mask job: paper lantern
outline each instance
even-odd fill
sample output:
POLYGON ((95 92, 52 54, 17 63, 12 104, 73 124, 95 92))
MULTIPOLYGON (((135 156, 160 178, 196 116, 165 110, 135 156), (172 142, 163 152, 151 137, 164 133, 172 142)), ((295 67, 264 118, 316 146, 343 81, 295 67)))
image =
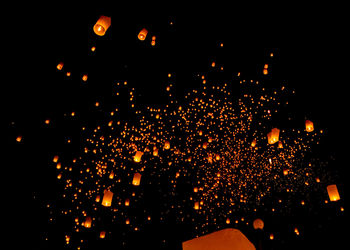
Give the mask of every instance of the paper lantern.
POLYGON ((112 200, 113 196, 113 192, 109 191, 110 190, 105 190, 104 195, 102 201, 102 205, 106 207, 110 207, 111 205, 112 200))
POLYGON ((84 223, 84 227, 87 228, 91 228, 91 226, 92 220, 90 216, 86 217, 86 219, 84 223))
POLYGON ((164 145, 164 149, 168 149, 166 150, 170 149, 170 142, 169 141, 165 141, 164 145))
POLYGON ((138 37, 138 39, 142 41, 145 40, 148 32, 148 30, 144 28, 139 32, 138 37))
POLYGON ((62 70, 64 64, 65 63, 61 62, 57 65, 57 68, 58 70, 62 70))
POLYGON ((158 156, 158 149, 155 147, 153 147, 153 156, 158 156))
POLYGON ((105 231, 101 231, 100 234, 100 238, 103 239, 105 238, 106 234, 106 232, 105 231))
POLYGON ((255 219, 253 222, 253 228, 256 229, 261 229, 261 231, 264 227, 264 223, 261 219, 257 218, 259 219, 255 219))
POLYGON ((199 210, 199 202, 198 201, 194 203, 194 208, 195 210, 199 210))
POLYGON ((124 206, 129 206, 130 204, 130 200, 128 198, 126 199, 124 204, 126 205, 124 206))
POLYGON ((256 145, 256 139, 254 139, 251 143, 251 147, 255 147, 256 145))
POLYGON ((267 134, 268 143, 271 144, 273 144, 279 141, 279 134, 280 130, 277 128, 273 128, 270 133, 267 134))
POLYGON ((143 152, 139 151, 138 150, 134 156, 134 162, 140 162, 141 160, 141 158, 143 154, 143 152))
POLYGON ((336 201, 340 200, 340 196, 338 192, 337 186, 334 184, 330 185, 327 186, 327 190, 329 197, 330 201, 336 201))
POLYGON ((314 131, 314 126, 312 121, 308 120, 306 120, 305 123, 305 129, 307 132, 311 132, 314 131))
POLYGON ((104 36, 108 28, 110 27, 111 23, 111 18, 106 16, 100 16, 100 17, 94 26, 93 29, 96 35, 103 36, 104 36))
POLYGON ((186 241, 182 243, 183 250, 242 250, 255 250, 254 246, 246 237, 242 232, 236 229, 230 228, 225 229, 205 235, 191 240, 186 241))
POLYGON ((133 178, 132 183, 134 186, 139 186, 140 185, 141 175, 140 173, 135 173, 133 178))

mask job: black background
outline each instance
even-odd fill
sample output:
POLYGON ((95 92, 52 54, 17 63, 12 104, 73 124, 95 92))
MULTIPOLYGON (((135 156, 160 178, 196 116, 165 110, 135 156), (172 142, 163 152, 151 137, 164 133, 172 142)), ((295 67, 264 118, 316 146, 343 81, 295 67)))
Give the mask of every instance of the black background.
MULTIPOLYGON (((292 104, 301 121, 307 118, 314 120, 316 126, 326 130, 319 153, 332 159, 329 170, 342 185, 341 196, 345 196, 345 169, 347 165, 341 146, 347 139, 347 105, 346 42, 345 17, 341 6, 318 5, 314 6, 292 5, 278 6, 266 4, 257 5, 209 6, 205 8, 191 8, 183 7, 177 12, 174 6, 150 6, 125 9, 121 6, 105 5, 73 8, 68 4, 58 2, 54 5, 40 6, 8 6, 3 17, 2 53, 3 57, 1 98, 4 116, 6 147, 3 168, 3 201, 6 230, 13 244, 26 244, 36 246, 29 249, 51 249, 56 246, 58 250, 64 246, 62 233, 58 228, 47 244, 43 242, 48 229, 45 204, 60 191, 60 186, 56 184, 55 173, 46 166, 52 155, 65 147, 64 139, 69 137, 74 140, 80 126, 70 126, 65 124, 63 115, 75 110, 87 118, 94 102, 112 103, 113 83, 127 81, 130 86, 135 87, 139 104, 165 103, 164 86, 168 73, 176 74, 176 93, 179 98, 191 89, 199 86, 199 82, 193 80, 196 73, 209 71, 212 60, 224 66, 224 73, 211 76, 226 79, 241 71, 241 79, 261 79, 261 69, 266 62, 271 68, 271 86, 285 82, 297 92, 292 104), (97 37, 91 30, 100 14, 112 16, 112 25, 104 37, 97 37), (137 38, 138 31, 145 27, 157 38, 155 47, 150 47, 150 36, 142 43, 137 38), (57 73, 56 65, 62 60, 65 68, 73 73, 69 80, 61 73, 57 73), (89 75, 88 85, 84 85, 80 79, 85 72, 89 75), (48 130, 44 124, 45 119, 50 119, 53 125, 48 130), (19 135, 23 136, 22 143, 16 143, 15 138, 19 135), (97 49, 93 57, 89 49, 94 45, 97 49), (275 54, 273 60, 268 56, 271 51, 275 54), (218 48, 221 41, 225 47, 218 48)), ((321 249, 338 246, 346 242, 345 215, 329 215, 333 210, 317 212, 317 216, 305 221, 306 235, 299 239, 292 236, 273 245, 266 240, 264 249, 283 249, 306 246, 321 249)), ((72 144, 71 151, 77 150, 80 145, 72 144)), ((139 238, 145 240, 151 235, 145 234, 139 238)), ((176 242, 176 235, 166 236, 176 242)), ((168 234, 179 233, 168 228, 168 234)), ((304 214, 300 212, 300 220, 306 219, 304 214)), ((87 119, 92 123, 99 117, 87 119)), ((293 219, 284 218, 288 224, 293 219)))

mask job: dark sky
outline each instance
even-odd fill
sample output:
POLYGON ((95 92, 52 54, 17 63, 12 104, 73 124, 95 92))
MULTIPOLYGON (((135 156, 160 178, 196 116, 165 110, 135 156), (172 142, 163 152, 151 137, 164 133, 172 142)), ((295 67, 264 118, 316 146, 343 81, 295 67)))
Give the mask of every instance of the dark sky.
MULTIPOLYGON (((234 4, 234 6, 212 6, 184 11, 172 11, 172 6, 148 10, 142 8, 124 9, 107 6, 71 9, 69 5, 57 1, 57 5, 9 7, 3 21, 2 52, 3 56, 2 106, 5 111, 5 134, 9 143, 8 166, 3 175, 12 179, 11 185, 6 184, 3 189, 11 202, 6 202, 11 225, 9 231, 16 235, 31 235, 27 240, 35 239, 36 244, 45 232, 45 216, 40 217, 42 204, 31 199, 33 195, 49 196, 48 188, 55 192, 57 188, 48 178, 50 171, 45 169, 45 163, 60 146, 61 141, 67 132, 74 133, 74 128, 67 128, 58 117, 72 109, 82 110, 85 104, 95 100, 104 100, 113 89, 110 83, 127 80, 136 90, 140 103, 150 104, 164 102, 161 87, 169 72, 176 74, 176 89, 179 98, 198 85, 192 78, 196 73, 207 72, 213 60, 224 65, 226 74, 222 78, 230 78, 231 72, 241 72, 244 79, 261 79, 261 67, 269 60, 273 76, 272 85, 286 82, 297 93, 293 105, 300 119, 309 118, 326 131, 322 152, 329 152, 330 157, 335 157, 334 168, 343 181, 344 162, 340 144, 346 133, 347 77, 344 64, 346 26, 342 6, 317 5, 313 6, 294 5, 278 6, 267 5, 255 6, 234 4), (101 14, 112 16, 112 24, 105 37, 96 37, 91 28, 101 14), (157 47, 151 48, 147 43, 140 43, 136 36, 140 29, 145 27, 157 37, 157 47), (56 64, 61 61, 72 71, 72 79, 67 82, 57 75, 56 64), (58 124, 55 131, 42 131, 42 122, 47 116, 58 124), (88 73, 93 85, 83 89, 77 82, 83 72, 88 73), (21 133, 27 146, 20 148, 12 142, 21 133), (96 55, 92 60, 88 50, 93 44, 97 47, 96 55), (272 51, 275 56, 271 61, 267 55, 272 51), (224 45, 223 49, 217 48, 221 41, 224 45)), ((320 234, 323 238, 329 233, 332 237, 341 232, 335 229, 340 225, 320 223, 325 229, 320 234)), ((306 242, 311 245, 318 237, 314 236, 306 242)))

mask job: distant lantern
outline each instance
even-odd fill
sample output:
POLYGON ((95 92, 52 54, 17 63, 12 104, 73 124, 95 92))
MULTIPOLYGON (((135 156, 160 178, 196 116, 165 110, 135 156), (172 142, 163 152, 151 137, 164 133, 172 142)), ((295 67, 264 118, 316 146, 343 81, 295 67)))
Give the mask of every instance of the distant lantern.
POLYGON ((91 228, 91 226, 92 220, 90 216, 89 216, 87 217, 86 218, 84 223, 84 227, 87 228, 91 228))
POLYGON ((307 132, 311 132, 314 131, 314 126, 312 121, 308 120, 306 120, 305 123, 305 129, 307 132))
POLYGON ((199 210, 199 203, 197 200, 194 204, 194 208, 195 210, 199 210))
POLYGON ((17 136, 16 140, 17 142, 21 142, 22 140, 22 136, 20 135, 18 136, 17 136))
POLYGON ((128 197, 127 199, 126 199, 124 204, 126 205, 124 206, 129 206, 130 205, 130 201, 128 197))
POLYGON ((134 162, 140 162, 141 160, 141 156, 142 158, 143 152, 141 151, 137 151, 135 155, 134 156, 134 162))
POLYGON ((169 141, 165 141, 164 145, 164 149, 170 149, 170 142, 169 141))
POLYGON ((82 79, 85 83, 87 81, 88 77, 87 73, 86 75, 85 73, 82 77, 82 79))
POLYGON ((133 178, 132 183, 134 186, 139 186, 140 185, 141 175, 140 173, 135 173, 133 178))
POLYGON ((103 36, 104 36, 108 28, 110 27, 111 23, 111 18, 106 16, 100 16, 100 17, 97 21, 93 28, 94 31, 96 35, 103 36))
POLYGON ((138 37, 138 39, 142 41, 145 40, 148 32, 148 30, 144 28, 139 32, 138 37))
POLYGON ((154 46, 155 46, 156 42, 156 36, 152 36, 152 38, 151 45, 154 46))
POLYGON ((261 231, 264 227, 264 223, 263 220, 262 220, 258 218, 259 219, 255 219, 253 222, 253 228, 257 230, 257 229, 261 229, 261 231))
POLYGON ((280 142, 279 140, 277 148, 278 147, 279 148, 283 148, 283 144, 281 140, 280 142))
POLYGON ((268 142, 269 144, 273 144, 279 141, 279 134, 280 130, 276 128, 273 128, 270 133, 267 134, 268 142))
POLYGON ((101 231, 100 234, 100 238, 103 239, 105 238, 106 234, 106 232, 105 231, 101 231))
POLYGON ((158 156, 158 149, 155 147, 153 147, 153 156, 158 156))
POLYGON ((64 64, 65 63, 61 62, 57 65, 57 68, 58 70, 62 70, 64 64))
POLYGON ((337 186, 334 184, 330 185, 327 186, 327 190, 329 197, 330 201, 336 201, 340 200, 340 196, 338 192, 337 186))
POLYGON ((256 145, 256 139, 254 139, 251 143, 251 147, 255 147, 256 145))
POLYGON ((104 195, 102 201, 102 205, 106 207, 110 207, 111 205, 112 200, 113 196, 113 192, 109 191, 110 190, 105 190, 104 195))
POLYGON ((100 202, 100 195, 97 195, 95 200, 96 202, 100 202))
POLYGON ((268 74, 268 64, 266 64, 264 65, 263 74, 266 75, 268 74))
POLYGON ((226 220, 226 224, 230 224, 230 219, 228 217, 226 220))

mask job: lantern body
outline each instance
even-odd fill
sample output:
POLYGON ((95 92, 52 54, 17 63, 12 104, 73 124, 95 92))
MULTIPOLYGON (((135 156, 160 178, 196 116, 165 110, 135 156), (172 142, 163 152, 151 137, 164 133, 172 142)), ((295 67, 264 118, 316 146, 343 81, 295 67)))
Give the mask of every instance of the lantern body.
POLYGON ((280 130, 276 128, 273 128, 270 133, 267 134, 268 143, 271 144, 273 144, 279 141, 279 134, 280 130))
POLYGON ((100 238, 103 239, 105 238, 106 234, 106 232, 105 231, 101 231, 100 234, 100 238))
POLYGON ((169 141, 165 141, 164 145, 164 149, 168 149, 166 150, 170 149, 170 142, 169 141))
POLYGON ((105 34, 107 30, 111 24, 111 18, 106 16, 101 16, 96 23, 93 28, 94 31, 96 35, 102 36, 105 35, 105 34))
POLYGON ((148 32, 147 29, 143 28, 139 33, 138 35, 138 39, 142 41, 145 40, 148 32))
POLYGON ((213 250, 211 249, 220 250, 255 250, 254 246, 246 237, 242 232, 236 229, 229 228, 215 232, 190 240, 186 241, 182 243, 183 250, 213 250))
POLYGON ((261 219, 257 218, 259 219, 255 219, 253 222, 253 228, 256 229, 261 229, 261 231, 264 227, 264 223, 261 219))
POLYGON ((312 132, 314 130, 314 126, 312 121, 308 120, 306 120, 305 123, 305 130, 308 132, 312 132))
POLYGON ((138 150, 134 156, 134 162, 140 162, 141 160, 141 158, 143 154, 143 152, 139 151, 138 150))
POLYGON ((199 202, 195 202, 194 207, 195 210, 199 210, 199 202))
POLYGON ((92 221, 91 217, 87 217, 84 223, 84 227, 87 228, 91 228, 91 225, 92 221))
POLYGON ((329 197, 330 201, 336 201, 340 200, 340 196, 338 192, 337 186, 334 183, 333 185, 329 185, 327 186, 327 190, 329 197))
POLYGON ((133 178, 132 183, 134 186, 139 186, 140 185, 141 175, 140 173, 135 173, 133 178))
POLYGON ((113 192, 109 191, 110 190, 105 190, 104 195, 102 201, 102 205, 106 207, 110 207, 111 205, 112 200, 113 196, 113 192))

